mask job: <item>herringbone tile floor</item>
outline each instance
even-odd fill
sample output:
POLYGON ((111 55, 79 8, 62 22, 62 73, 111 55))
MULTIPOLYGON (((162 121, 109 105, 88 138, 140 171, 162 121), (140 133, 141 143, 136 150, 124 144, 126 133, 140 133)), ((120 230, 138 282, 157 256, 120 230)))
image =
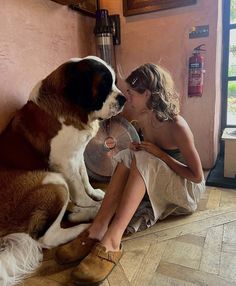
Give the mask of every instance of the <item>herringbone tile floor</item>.
MULTIPOLYGON (((236 190, 223 189, 211 187, 207 187, 207 191, 203 196, 200 202, 198 210, 193 214, 188 216, 174 217, 170 217, 158 223, 150 229, 136 234, 124 239, 124 246, 125 252, 119 264, 108 278, 103 282, 102 286, 150 286, 193 286, 197 285, 222 286, 236 285, 236 190)), ((56 264, 53 259, 53 250, 45 253, 44 261, 40 269, 31 277, 25 280, 20 286, 40 286, 45 285, 52 286, 73 285, 70 280, 70 274, 72 267, 68 268, 56 264)))

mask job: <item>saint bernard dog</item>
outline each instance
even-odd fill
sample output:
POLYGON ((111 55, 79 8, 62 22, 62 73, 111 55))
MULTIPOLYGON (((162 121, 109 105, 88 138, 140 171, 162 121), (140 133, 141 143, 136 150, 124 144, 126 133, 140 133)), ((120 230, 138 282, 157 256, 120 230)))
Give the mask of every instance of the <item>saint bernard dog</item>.
POLYGON ((76 58, 64 63, 43 80, 38 83, 31 93, 29 101, 16 113, 6 128, 0 135, 0 275, 0 285, 8 286, 17 283, 24 275, 33 271, 39 265, 42 258, 42 248, 51 248, 71 240, 88 227, 88 222, 67 228, 61 228, 61 222, 70 200, 74 205, 71 220, 83 221, 93 218, 99 207, 104 194, 101 190, 91 188, 87 174, 83 154, 86 146, 90 139, 97 134, 100 120, 107 119, 121 112, 126 100, 115 84, 115 75, 113 69, 102 60, 92 55, 81 59, 76 58))

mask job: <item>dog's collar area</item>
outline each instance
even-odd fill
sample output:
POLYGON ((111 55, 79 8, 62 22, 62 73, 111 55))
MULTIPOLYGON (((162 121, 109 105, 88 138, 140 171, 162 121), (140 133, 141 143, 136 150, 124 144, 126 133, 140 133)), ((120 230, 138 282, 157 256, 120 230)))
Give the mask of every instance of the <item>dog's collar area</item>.
POLYGON ((35 102, 31 100, 28 100, 26 104, 26 106, 27 106, 31 109, 39 110, 42 113, 43 112, 53 119, 56 119, 58 122, 58 119, 54 114, 49 112, 42 106, 35 102))

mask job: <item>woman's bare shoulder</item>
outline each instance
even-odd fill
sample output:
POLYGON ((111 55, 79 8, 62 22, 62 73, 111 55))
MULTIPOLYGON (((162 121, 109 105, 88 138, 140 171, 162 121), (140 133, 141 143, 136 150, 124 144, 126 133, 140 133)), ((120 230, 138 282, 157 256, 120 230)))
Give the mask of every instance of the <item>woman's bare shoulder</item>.
POLYGON ((180 115, 178 115, 173 122, 172 127, 172 129, 171 127, 173 133, 172 133, 174 137, 178 136, 188 136, 192 137, 193 135, 191 130, 186 120, 180 115))

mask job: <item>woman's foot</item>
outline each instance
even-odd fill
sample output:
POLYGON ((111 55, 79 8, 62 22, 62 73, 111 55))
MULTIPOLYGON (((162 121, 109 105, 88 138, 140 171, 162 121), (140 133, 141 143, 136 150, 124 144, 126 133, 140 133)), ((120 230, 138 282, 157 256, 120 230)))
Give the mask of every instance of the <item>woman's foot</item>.
POLYGON ((102 239, 107 229, 102 225, 94 224, 80 234, 77 238, 72 241, 58 247, 55 253, 55 260, 56 260, 58 264, 66 264, 80 261, 86 257, 90 252, 94 245, 102 239))
POLYGON ((58 247, 55 253, 55 259, 57 263, 62 264, 72 263, 73 262, 80 261, 86 257, 90 252, 93 247, 99 240, 95 238, 90 238, 89 235, 89 231, 85 229, 78 237, 72 241, 58 247))
POLYGON ((101 244, 102 243, 97 243, 91 251, 83 260, 72 272, 72 278, 75 283, 79 285, 96 285, 100 284, 103 280, 107 278, 122 257, 123 251, 122 244, 118 251, 107 251, 106 247, 101 244))

